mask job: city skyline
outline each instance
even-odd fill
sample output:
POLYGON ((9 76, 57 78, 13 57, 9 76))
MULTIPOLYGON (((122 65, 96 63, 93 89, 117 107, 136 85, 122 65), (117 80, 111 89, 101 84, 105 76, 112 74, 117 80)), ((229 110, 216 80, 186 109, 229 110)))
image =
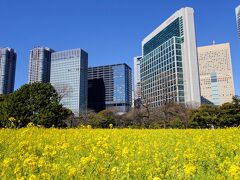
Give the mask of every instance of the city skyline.
MULTIPOLYGON (((36 28, 30 28, 25 32, 25 26, 36 17, 40 24, 45 23, 42 18, 34 14, 34 11, 44 10, 42 5, 32 8, 32 10, 24 12, 25 8, 33 7, 32 3, 26 4, 15 1, 10 7, 13 8, 19 7, 21 10, 18 17, 16 13, 9 14, 8 22, 12 18, 20 18, 15 24, 11 24, 10 27, 15 27, 19 26, 19 28, 10 28, 10 31, 0 30, 0 46, 14 48, 18 55, 15 89, 19 88, 22 84, 27 83, 29 55, 29 50, 37 44, 54 48, 58 51, 61 50, 82 47, 90 54, 89 60, 90 66, 94 66, 119 63, 122 63, 123 61, 133 67, 132 58, 136 55, 140 54, 140 43, 143 37, 144 37, 162 22, 170 15, 178 9, 185 6, 193 7, 195 11, 195 16, 197 43, 197 47, 209 44, 213 39, 218 43, 230 42, 232 51, 233 69, 236 94, 240 94, 239 76, 240 60, 239 45, 240 43, 237 37, 237 33, 235 13, 235 9, 240 3, 236 1, 223 1, 219 3, 219 8, 213 10, 202 5, 202 1, 194 2, 179 2, 174 4, 169 1, 168 3, 160 3, 153 1, 156 5, 151 7, 155 10, 159 8, 159 11, 149 11, 145 15, 134 15, 130 12, 133 4, 143 10, 143 3, 137 1, 133 2, 124 1, 115 5, 109 1, 85 3, 86 9, 83 14, 89 10, 88 15, 93 12, 89 8, 96 5, 105 6, 103 13, 97 12, 100 16, 100 23, 93 25, 99 27, 97 37, 91 32, 92 22, 96 21, 90 17, 83 21, 84 28, 80 25, 75 25, 67 21, 71 18, 76 19, 83 13, 76 11, 79 7, 77 1, 73 1, 72 5, 67 5, 62 2, 56 5, 55 3, 49 3, 49 7, 56 6, 59 11, 66 5, 68 12, 72 7, 76 13, 71 13, 66 17, 61 16, 53 21, 50 26, 53 29, 46 29, 45 33, 41 27, 38 31, 36 28), (114 18, 117 18, 117 22, 120 21, 120 26, 107 17, 108 14, 112 14, 114 18), (126 14, 122 18, 120 13, 123 9, 126 14), (132 15, 130 20, 125 17, 132 15), (71 30, 75 27, 78 32, 71 30), (119 33, 120 38, 114 34, 119 33), (221 16, 221 21, 216 20, 221 16), (141 19, 141 18, 145 18, 144 23, 141 19), (60 19, 63 24, 59 25, 60 19), (9 35, 15 34, 14 38, 9 35)), ((4 12, 9 9, 7 2, 2 1, 2 7, 6 7, 2 12, 4 17, 4 12)), ((33 21, 34 27, 39 27, 35 22, 33 21)), ((146 4, 147 8, 150 5, 146 4)), ((56 11, 55 17, 58 13, 56 11)))

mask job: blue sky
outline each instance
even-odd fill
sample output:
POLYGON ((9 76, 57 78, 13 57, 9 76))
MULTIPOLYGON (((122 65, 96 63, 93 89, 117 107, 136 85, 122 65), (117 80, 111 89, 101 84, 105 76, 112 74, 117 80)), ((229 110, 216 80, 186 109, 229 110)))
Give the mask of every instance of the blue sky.
POLYGON ((0 15, 1 19, 0 32, 0 47, 13 47, 18 53, 15 85, 15 89, 27 82, 29 57, 29 50, 35 46, 46 46, 52 48, 57 51, 74 48, 81 48, 89 53, 89 65, 93 66, 111 64, 124 62, 133 67, 133 57, 141 54, 141 41, 167 18, 177 10, 186 6, 193 7, 195 11, 195 19, 197 43, 198 46, 209 45, 214 40, 218 43, 230 42, 231 46, 233 70, 234 76, 236 94, 240 94, 240 40, 237 36, 237 32, 235 16, 235 7, 240 4, 240 0, 37 0, 0 0, 0 15))

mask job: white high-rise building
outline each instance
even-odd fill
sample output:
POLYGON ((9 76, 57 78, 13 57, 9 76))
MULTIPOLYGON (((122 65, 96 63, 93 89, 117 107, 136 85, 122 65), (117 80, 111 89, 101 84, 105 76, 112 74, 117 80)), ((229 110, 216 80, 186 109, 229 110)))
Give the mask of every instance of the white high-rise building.
POLYGON ((236 10, 236 17, 237 23, 238 35, 240 39, 240 4, 237 8, 236 6, 235 12, 236 10))
POLYGON ((140 62, 142 58, 142 56, 136 56, 138 57, 134 57, 134 100, 139 99, 141 99, 141 85, 140 70, 140 62))
POLYGON ((234 95, 234 86, 231 59, 230 46, 229 42, 224 44, 215 44, 208 46, 198 47, 198 56, 200 76, 200 83, 202 99, 202 104, 207 104, 210 102, 216 105, 221 105, 227 102, 231 102, 234 95))
POLYGON ((192 103, 195 105, 200 105, 201 101, 200 95, 199 76, 196 42, 194 18, 194 9, 187 7, 181 9, 176 12, 145 38, 142 42, 142 58, 140 63, 141 83, 141 95, 144 102, 147 103, 152 107, 160 106, 167 102, 186 103, 184 104, 192 103))

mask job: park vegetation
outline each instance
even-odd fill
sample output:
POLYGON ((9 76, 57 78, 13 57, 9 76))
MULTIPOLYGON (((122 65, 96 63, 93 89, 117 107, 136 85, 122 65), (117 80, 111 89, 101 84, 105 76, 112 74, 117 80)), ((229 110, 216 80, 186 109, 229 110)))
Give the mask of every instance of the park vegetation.
POLYGON ((18 128, 25 127, 30 123, 36 126, 48 127, 56 127, 60 128, 67 127, 77 127, 90 126, 94 128, 148 128, 152 129, 161 128, 215 128, 236 127, 240 125, 240 101, 237 97, 233 97, 233 101, 220 106, 210 105, 203 105, 199 107, 192 105, 178 104, 171 102, 167 102, 159 108, 152 108, 147 104, 142 103, 136 108, 132 108, 128 113, 120 114, 113 109, 111 110, 104 110, 97 113, 91 110, 89 110, 83 113, 78 117, 74 116, 72 112, 61 104, 61 100, 66 93, 63 91, 55 90, 51 84, 47 83, 34 83, 32 84, 27 84, 23 86, 10 95, 0 96, 0 127, 18 128))
POLYGON ((75 127, 83 125, 85 126, 90 125, 94 128, 103 128, 110 127, 107 125, 111 124, 115 127, 120 128, 148 128, 152 129, 163 128, 178 128, 182 129, 191 128, 217 128, 236 127, 240 126, 240 101, 237 97, 233 97, 233 101, 229 103, 226 103, 220 106, 210 105, 203 105, 199 107, 181 104, 172 103, 170 102, 160 107, 154 109, 150 108, 146 105, 142 105, 137 108, 132 108, 128 113, 120 115, 113 110, 104 110, 98 113, 92 112, 94 111, 89 111, 78 118, 70 118, 71 123, 70 124, 71 127, 75 127))
POLYGON ((25 127, 30 123, 35 125, 42 126, 48 128, 53 126, 58 127, 64 127, 63 120, 70 116, 72 113, 71 111, 63 107, 60 102, 61 98, 52 85, 48 83, 34 83, 32 84, 28 84, 24 85, 13 93, 5 96, 1 95, 0 98, 0 127, 14 127, 18 128, 25 127))

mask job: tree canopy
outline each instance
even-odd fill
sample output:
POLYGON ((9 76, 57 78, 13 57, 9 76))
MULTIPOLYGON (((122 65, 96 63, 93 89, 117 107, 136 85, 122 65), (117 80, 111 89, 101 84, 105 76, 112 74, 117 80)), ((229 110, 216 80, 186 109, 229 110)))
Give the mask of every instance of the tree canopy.
POLYGON ((231 127, 240 126, 240 101, 237 97, 233 97, 233 101, 228 103, 225 103, 220 106, 208 105, 204 105, 202 106, 198 109, 193 111, 191 117, 190 122, 191 120, 191 127, 195 128, 199 127, 200 128, 219 127, 221 128, 226 127, 231 127))
POLYGON ((35 125, 40 125, 46 127, 51 127, 53 126, 58 127, 63 125, 63 120, 73 113, 69 109, 64 108, 60 102, 60 97, 54 88, 50 83, 35 83, 31 84, 26 84, 24 85, 13 93, 12 94, 3 96, 2 94, 0 97, 0 126, 4 127, 9 126, 9 123, 17 127, 23 127, 27 126, 27 124, 31 122, 35 125))

